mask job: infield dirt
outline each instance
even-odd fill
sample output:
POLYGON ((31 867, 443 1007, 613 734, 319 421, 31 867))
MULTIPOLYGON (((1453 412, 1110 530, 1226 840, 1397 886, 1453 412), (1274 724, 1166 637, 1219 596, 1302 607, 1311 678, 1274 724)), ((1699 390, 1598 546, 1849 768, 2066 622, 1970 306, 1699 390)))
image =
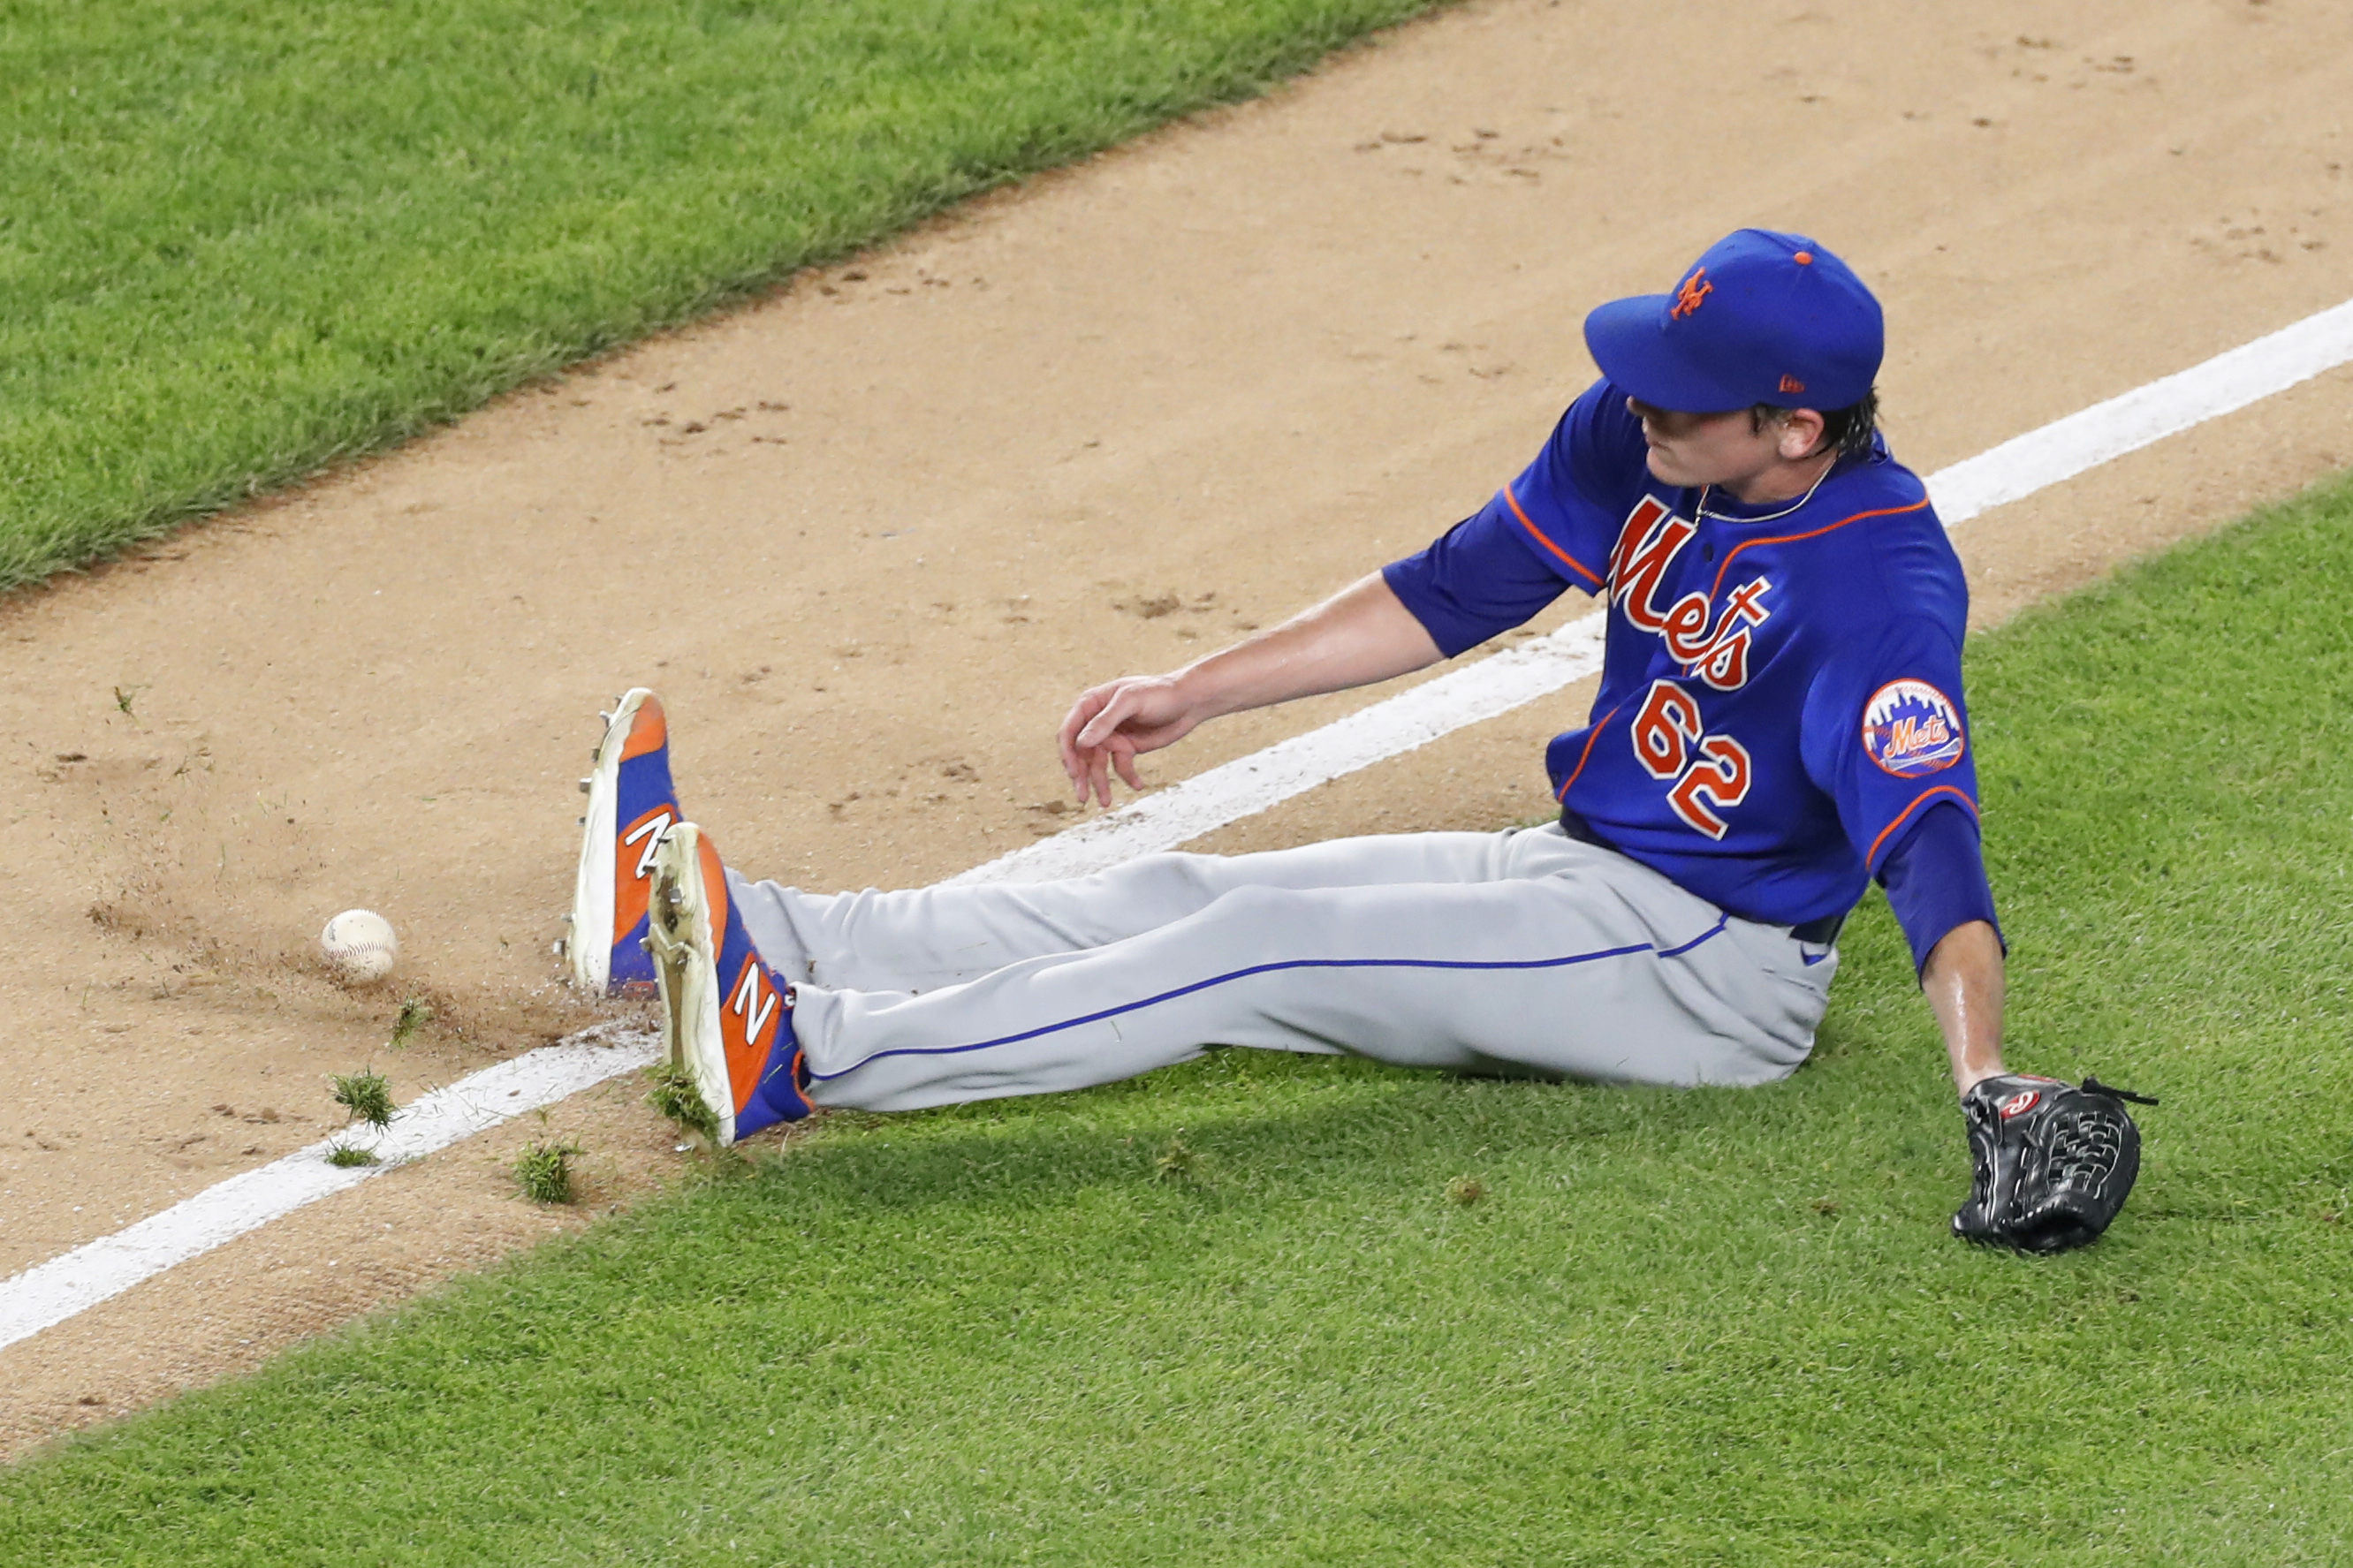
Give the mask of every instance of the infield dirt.
MULTIPOLYGON (((0 602, 10 922, 0 1067, 16 1088, 0 1146, 0 1275, 37 1263, 321 1136, 341 1119, 327 1078, 373 1060, 404 1099, 600 1016, 557 986, 549 947, 568 899, 579 774, 606 699, 632 683, 663 692, 685 805, 742 867, 810 886, 904 885, 944 877, 1076 820, 1050 741, 1069 698, 1113 673, 1172 667, 1420 544, 1517 470, 1590 373, 1578 326, 1594 301, 1662 288, 1715 237, 1746 223, 1808 231, 1852 259, 1888 306, 1887 426, 1899 456, 1925 473, 2347 298, 2353 13, 2313 0, 2105 0, 2073 6, 1705 4, 1665 13, 1534 0, 1484 0, 1387 35, 1266 101, 1204 117, 954 215, 860 262, 806 276, 756 306, 583 368, 392 456, 211 522, 122 563, 0 602), (394 983, 355 996, 326 983, 311 943, 329 914, 357 904, 389 914, 405 944, 394 983), (403 997, 427 997, 437 1022, 400 1052, 385 1040, 403 997)), ((316 1205, 0 1353, 0 1454, 256 1363, 298 1338, 569 1226, 665 1178, 673 1141, 623 1082, 316 1205), (503 1166, 521 1142, 554 1132, 587 1144, 589 1203, 544 1212, 514 1196, 503 1166)), ((2342 370, 1970 524, 1959 534, 1981 625, 2353 461, 2342 370)), ((1223 830, 1202 847, 1255 848, 1353 832, 1488 826, 1545 811, 1540 742, 1582 714, 1582 687, 1223 830)), ((1357 692, 1227 721, 1149 764, 1172 781, 1374 700, 1357 692)))

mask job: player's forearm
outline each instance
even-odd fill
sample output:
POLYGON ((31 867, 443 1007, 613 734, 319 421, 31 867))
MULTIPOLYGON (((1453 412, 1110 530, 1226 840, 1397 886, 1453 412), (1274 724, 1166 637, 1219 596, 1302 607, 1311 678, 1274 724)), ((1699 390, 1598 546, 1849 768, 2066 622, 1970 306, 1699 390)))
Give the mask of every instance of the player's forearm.
POLYGON ((2000 942, 1992 925, 1980 920, 1954 928, 1936 943, 1922 971, 1922 986, 1944 1037, 1957 1088, 1964 1093, 1979 1079, 2003 1072, 2000 1049, 2004 1000, 2004 963, 2000 942))
POLYGON ((1176 683, 1202 718, 1268 706, 1299 698, 1370 684, 1427 667, 1442 657, 1434 640, 1377 572, 1313 608, 1245 641, 1211 655, 1176 673, 1176 683))

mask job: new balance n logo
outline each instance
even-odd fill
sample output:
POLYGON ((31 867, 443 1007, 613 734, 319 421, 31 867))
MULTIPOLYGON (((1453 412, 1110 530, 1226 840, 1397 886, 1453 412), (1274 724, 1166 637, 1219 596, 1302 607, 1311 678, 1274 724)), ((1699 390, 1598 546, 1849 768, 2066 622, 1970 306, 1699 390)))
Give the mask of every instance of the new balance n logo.
POLYGON ((780 1005, 780 997, 772 986, 765 983, 759 962, 755 958, 748 960, 729 1005, 729 1010, 744 1023, 744 1037, 747 1044, 757 1045, 780 1005))
POLYGON ((673 824, 676 819, 671 810, 665 807, 658 810, 624 834, 620 841, 624 848, 637 847, 640 850, 633 871, 636 879, 644 880, 651 875, 657 846, 661 837, 673 824))

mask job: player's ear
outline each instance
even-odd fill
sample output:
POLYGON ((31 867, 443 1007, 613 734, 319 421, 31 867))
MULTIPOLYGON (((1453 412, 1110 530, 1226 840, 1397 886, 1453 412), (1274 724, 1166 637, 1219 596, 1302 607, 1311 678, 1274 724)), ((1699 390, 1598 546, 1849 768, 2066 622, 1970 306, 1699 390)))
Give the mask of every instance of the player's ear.
POLYGON ((1780 422, 1777 447, 1779 457, 1791 461, 1815 453, 1826 428, 1826 421, 1819 411, 1804 408, 1789 410, 1780 422))

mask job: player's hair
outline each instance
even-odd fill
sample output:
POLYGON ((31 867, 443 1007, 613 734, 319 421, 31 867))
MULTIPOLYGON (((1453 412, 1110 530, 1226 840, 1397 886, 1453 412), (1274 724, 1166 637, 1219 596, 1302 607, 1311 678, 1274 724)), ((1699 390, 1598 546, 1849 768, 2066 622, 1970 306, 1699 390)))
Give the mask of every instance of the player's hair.
MULTIPOLYGON (((1868 456, 1876 437, 1879 407, 1875 386, 1858 402, 1837 410, 1820 411, 1824 423, 1823 434, 1810 455, 1833 449, 1841 458, 1868 456)), ((1751 406, 1752 428, 1760 431, 1767 422, 1783 422, 1792 410, 1780 405, 1761 403, 1751 406)))

